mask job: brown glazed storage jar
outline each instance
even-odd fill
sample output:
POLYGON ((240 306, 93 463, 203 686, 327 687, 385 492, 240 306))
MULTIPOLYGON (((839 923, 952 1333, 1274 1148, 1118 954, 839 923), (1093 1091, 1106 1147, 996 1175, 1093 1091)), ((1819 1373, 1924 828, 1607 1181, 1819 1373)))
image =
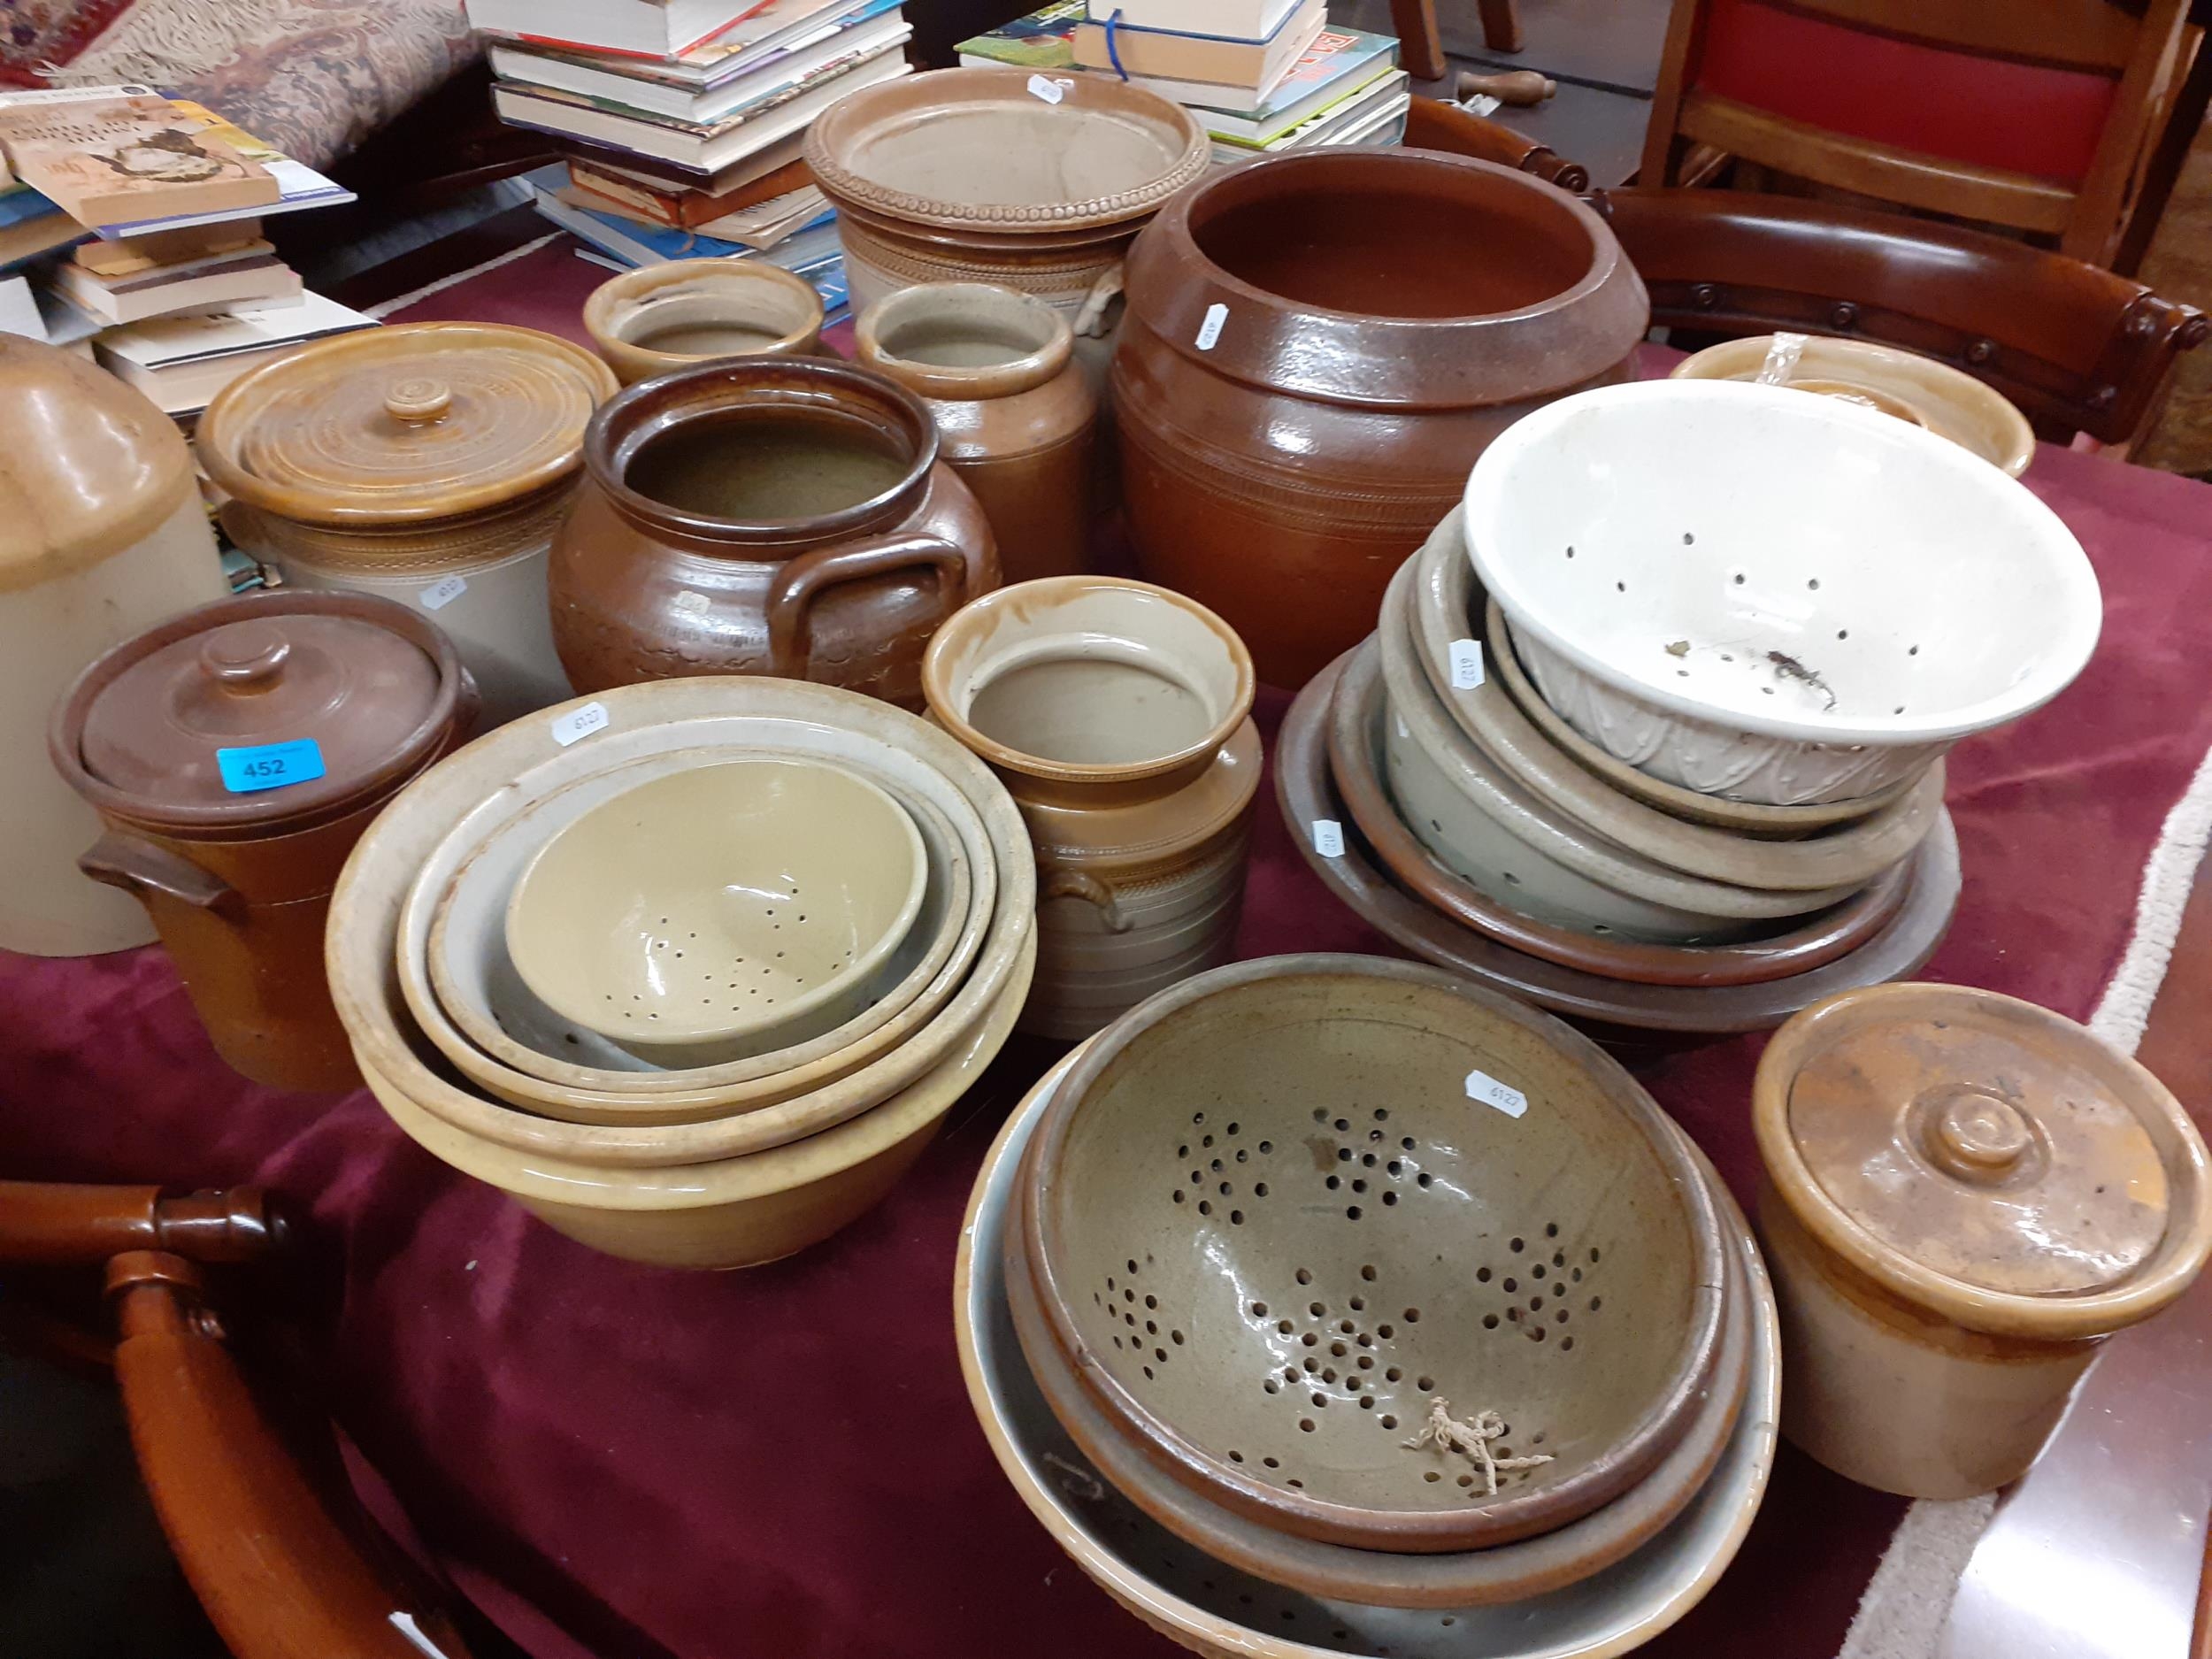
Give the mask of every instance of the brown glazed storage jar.
POLYGON ((1808 1009, 1782 1028, 1763 1053, 1755 1083, 1752 1116, 1763 1167, 1757 1223, 1778 1294, 1786 1376, 1781 1427, 1788 1438, 1828 1468, 1862 1484, 1908 1496, 1949 1500, 1990 1492, 2024 1474, 2063 1411, 2071 1389, 2110 1333, 2158 1314, 2190 1286, 2212 1249, 2212 1194, 2206 1148, 2183 1107, 2148 1071, 2080 1025, 2033 1004, 1971 987, 1898 983, 1838 995, 1808 1009))
POLYGON ((416 608, 449 637, 480 689, 482 723, 493 726, 571 695, 554 647, 545 599, 548 550, 580 480, 583 433, 594 409, 618 389, 613 372, 581 347, 538 331, 493 324, 434 323, 381 327, 311 343, 239 378, 214 398, 196 430, 198 451, 210 476, 229 495, 223 523, 237 544, 282 570, 289 588, 366 594, 416 608))
POLYGON ((998 585, 998 563, 988 523, 972 493, 939 458, 939 438, 929 411, 910 393, 872 372, 823 358, 726 360, 655 378, 626 389, 595 415, 585 445, 587 481, 553 548, 549 582, 555 642, 578 692, 684 675, 754 673, 835 685, 918 709, 921 654, 937 626, 969 600, 998 585))
POLYGON ((1577 390, 1624 380, 1649 319, 1646 291, 1610 231, 1584 204, 1530 175, 1463 157, 1418 150, 1347 149, 1289 153, 1216 173, 1164 208, 1133 248, 1126 270, 1128 311, 1110 373, 1125 507, 1141 574, 1210 605, 1245 637, 1264 682, 1294 688, 1373 628, 1387 579, 1460 499, 1470 467, 1496 434, 1533 408, 1577 390))
POLYGON ((1096 395, 1073 359, 1073 339, 1066 320, 1045 301, 988 283, 939 283, 907 288, 878 301, 859 317, 856 334, 856 360, 895 380, 921 398, 935 419, 944 459, 976 495, 990 521, 1004 578, 1010 582, 1079 572, 1087 567, 1096 395))
POLYGON ((220 1056, 243 1076, 273 1087, 319 1090, 356 1087, 361 1081, 332 1005, 322 965, 324 921, 341 867, 367 826, 403 784, 459 742, 475 717, 475 692, 450 641, 416 610, 366 595, 282 591, 225 601, 189 612, 116 647, 84 671, 55 710, 49 741, 54 768, 97 812, 106 830, 79 860, 84 873, 130 894, 144 905, 220 1056))

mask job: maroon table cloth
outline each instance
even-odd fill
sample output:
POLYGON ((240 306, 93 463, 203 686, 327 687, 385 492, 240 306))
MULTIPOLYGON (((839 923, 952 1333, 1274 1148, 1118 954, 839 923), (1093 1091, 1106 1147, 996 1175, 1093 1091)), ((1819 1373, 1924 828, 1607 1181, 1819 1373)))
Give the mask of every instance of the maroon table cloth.
MULTIPOLYGON (((406 1508, 421 1548, 465 1594, 540 1659, 845 1655, 957 1659, 978 1654, 1154 1655, 1173 1650, 1110 1603, 1052 1544, 1002 1479, 971 1413, 954 1351, 950 1282, 956 1235, 975 1166, 1010 1106, 1060 1050, 1018 1039, 893 1197, 841 1237, 783 1264, 724 1276, 643 1269, 591 1254, 414 1148, 363 1094, 289 1096, 245 1085, 215 1059, 163 954, 153 949, 69 963, 0 956, 0 1174, 17 1179, 270 1184, 303 1204, 332 1247, 331 1317, 321 1343, 336 1414, 406 1508)), ((2088 672, 2051 708, 1955 752, 1949 783, 1966 875, 1962 910, 1928 977, 1992 987, 2085 1017, 2129 939, 2140 873, 2163 818, 2212 742, 2203 619, 2212 614, 2212 488, 2047 447, 2027 478, 2089 549, 2105 588, 2105 635, 2088 672)), ((1745 1549, 1707 1602, 1648 1651, 1667 1655, 1833 1654, 1903 1504, 1835 1479, 1786 1448, 1745 1549)), ((1270 792, 1263 794, 1241 941, 1244 954, 1388 949, 1325 894, 1291 847, 1270 792)), ((1756 1039, 1671 1056, 1643 1076, 1746 1198, 1755 1164, 1746 1109, 1756 1039)), ((603 273, 554 243, 401 314, 494 318, 574 330, 575 306, 603 273)), ((1270 734, 1286 700, 1269 693, 1260 712, 1270 734)))

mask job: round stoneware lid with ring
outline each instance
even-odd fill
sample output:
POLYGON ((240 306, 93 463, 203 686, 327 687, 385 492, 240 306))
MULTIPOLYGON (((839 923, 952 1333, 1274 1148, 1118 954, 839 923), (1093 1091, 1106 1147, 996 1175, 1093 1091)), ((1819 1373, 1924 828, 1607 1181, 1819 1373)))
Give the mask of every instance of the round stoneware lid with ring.
POLYGON ((1754 1115, 1770 1175, 1816 1233, 1886 1281, 1901 1274, 1974 1294, 2055 1302, 2125 1293, 2172 1267, 2177 1245, 2200 1263, 2205 1226, 2204 1148, 2172 1097, 2150 1074, 2082 1027, 2034 1005, 1969 987, 1900 984, 1841 996, 1811 1009, 1778 1035, 1760 1069, 1754 1115))
POLYGON ((259 510, 295 520, 328 526, 402 524, 485 511, 534 495, 572 475, 580 465, 584 428, 595 407, 618 388, 611 369, 580 346, 533 330, 488 324, 437 323, 379 328, 318 342, 243 375, 219 393, 201 419, 196 440, 207 472, 226 491, 259 510))
POLYGON ((360 595, 297 593, 236 599, 203 608, 127 643, 94 665, 61 707, 57 742, 119 811, 158 822, 255 822, 287 818, 338 803, 420 764, 456 719, 459 668, 442 636, 403 607, 360 595))

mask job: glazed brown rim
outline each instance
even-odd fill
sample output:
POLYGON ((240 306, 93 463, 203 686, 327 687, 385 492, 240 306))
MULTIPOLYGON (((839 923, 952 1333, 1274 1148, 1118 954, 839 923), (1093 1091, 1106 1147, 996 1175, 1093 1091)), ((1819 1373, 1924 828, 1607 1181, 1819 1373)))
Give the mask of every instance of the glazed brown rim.
POLYGON ((1108 785, 1144 780, 1194 766, 1223 748, 1244 723, 1255 701, 1257 683, 1253 659, 1240 635, 1217 614, 1188 596, 1164 587, 1132 579, 1087 574, 1045 577, 1003 587, 973 599, 940 626, 925 651, 921 672, 924 696, 931 716, 965 747, 992 764, 1029 777, 1064 783, 1108 785), (1144 761, 1110 764, 1088 764, 1055 761, 1011 748, 975 729, 956 708, 946 683, 945 659, 962 632, 974 629, 981 619, 1010 604, 1094 590, 1146 594, 1195 617, 1226 645, 1237 675, 1228 712, 1197 740, 1178 750, 1144 761))
POLYGON ((1080 1051, 1031 1136, 1018 1184, 1021 1229, 1037 1294, 1056 1346, 1110 1417, 1171 1476, 1242 1515, 1311 1538, 1357 1547, 1419 1554, 1482 1548, 1547 1532, 1588 1513, 1639 1480, 1678 1441, 1717 1363, 1727 1267, 1716 1202, 1669 1118, 1617 1062, 1566 1024, 1515 1000, 1426 964, 1352 954, 1312 953, 1246 960, 1194 976, 1150 998, 1103 1030, 1080 1051), (1112 1062, 1185 1009, 1220 993, 1268 979, 1363 978, 1416 985, 1476 1004, 1489 1018, 1511 1025, 1575 1062, 1674 1185, 1690 1234, 1692 1306, 1672 1371, 1638 1423, 1600 1460, 1524 1495, 1504 1495, 1467 1509, 1428 1512, 1377 1509, 1319 1500, 1266 1484, 1189 1440, 1144 1406, 1095 1361, 1067 1312, 1067 1296, 1056 1271, 1066 1225, 1056 1178, 1086 1096, 1112 1062))
POLYGON ((835 358, 751 357, 710 360, 634 382, 599 406, 586 428, 582 447, 586 472, 625 518, 700 539, 784 542, 802 533, 810 540, 866 529, 924 489, 940 453, 935 421, 921 401, 885 375, 835 358), (624 479, 629 465, 647 444, 707 412, 684 396, 697 387, 728 382, 732 396, 720 408, 735 403, 749 381, 772 401, 793 407, 821 406, 812 384, 826 381, 879 402, 906 426, 916 453, 904 476, 873 496, 833 513, 802 518, 767 520, 724 519, 684 511, 634 490, 624 479))
POLYGON ((1371 636, 1346 663, 1330 703, 1327 744, 1330 768, 1342 804, 1390 875, 1444 916, 1525 953, 1588 973, 1641 984, 1713 987, 1760 983, 1790 977, 1846 956, 1886 926, 1908 898, 1914 870, 1909 856, 1874 879, 1860 895, 1796 927, 1749 944, 1673 947, 1629 940, 1604 941, 1523 915, 1492 899, 1436 861, 1398 818, 1375 766, 1369 736, 1383 711, 1378 644, 1371 636))
POLYGON ((2212 1252, 2212 1160, 2185 1110, 2151 1072, 2072 1021, 2037 1004, 1976 987, 1899 983, 1846 991, 1804 1010, 1778 1032, 1761 1056, 1752 1091, 1753 1125, 1768 1178, 1810 1237, 1910 1307, 1985 1333, 2054 1341, 2094 1339, 2148 1318, 2175 1300, 2193 1282, 2212 1252), (1791 1085, 1817 1049, 1855 1026, 1883 1017, 1886 1004, 1923 1002, 1932 995, 2003 1011, 2052 1033, 2078 1054, 2098 1057, 2150 1110, 2137 1112, 2173 1181, 2175 1202, 2156 1251, 2140 1271, 2116 1286, 2075 1295, 2047 1297, 1990 1291, 1936 1272, 1876 1239, 1828 1199, 1787 1125, 1791 1085))
POLYGON ((1917 852, 1908 900, 1889 925, 1854 952, 1791 979, 1740 987, 1640 986, 1584 972, 1517 950, 1450 922, 1388 881, 1357 840, 1356 823, 1345 827, 1343 856, 1328 859, 1313 849, 1310 826, 1316 820, 1348 818, 1328 772, 1325 730, 1330 697, 1345 659, 1340 657, 1317 675, 1296 697, 1279 729, 1273 758, 1277 800, 1299 852, 1341 903, 1401 948, 1432 964, 1565 1017, 1638 1030, 1712 1036, 1771 1029, 1824 995, 1907 977, 1923 967, 1938 948, 1957 907, 1961 888, 1957 839, 1947 811, 1917 852))
POLYGON ((474 691, 449 636, 411 607, 373 595, 333 591, 273 590, 218 601, 183 613, 111 648, 84 669, 58 703, 49 725, 49 756, 65 782, 99 811, 164 831, 202 839, 280 826, 290 831, 311 826, 303 820, 335 818, 424 769, 474 701, 474 691), (311 782, 203 805, 158 803, 102 780, 86 766, 80 750, 86 720, 96 698, 128 669, 165 646, 219 626, 271 615, 309 615, 349 618, 383 627, 421 650, 437 672, 438 690, 422 720, 368 774, 324 788, 311 782))
POLYGON ((859 314, 855 326, 855 361, 895 380, 921 396, 949 401, 975 401, 1012 396, 1033 388, 1062 373, 1072 357, 1073 335, 1066 319, 1050 304, 1033 295, 991 281, 946 281, 899 288, 874 301, 859 314), (955 289, 987 295, 1016 311, 1035 316, 1047 335, 1043 342, 1015 357, 972 368, 956 368, 902 356, 886 346, 881 335, 887 322, 895 330, 903 319, 900 313, 926 302, 930 296, 955 289))
POLYGON ((229 430, 238 411, 270 381, 297 374, 302 361, 327 365, 344 354, 369 349, 368 342, 388 342, 396 336, 435 332, 449 340, 465 330, 496 344, 526 339, 536 350, 561 357, 592 386, 600 409, 620 388, 612 370, 589 349, 553 334, 506 324, 435 322, 390 325, 311 342, 246 373, 219 391, 202 414, 192 445, 211 480, 227 494, 282 518, 326 527, 427 523, 460 517, 547 490, 577 472, 585 443, 580 430, 576 443, 533 468, 498 475, 494 480, 465 482, 434 504, 396 508, 377 503, 371 488, 357 492, 362 500, 332 499, 338 492, 303 489, 271 482, 238 464, 234 453, 240 434, 229 430))
POLYGON ((1025 68, 969 67, 926 72, 862 88, 836 102, 811 124, 804 143, 804 158, 821 188, 887 216, 945 226, 1006 230, 1032 226, 1055 230, 1114 223, 1151 211, 1202 176, 1211 164, 1211 139, 1185 107, 1113 77, 1083 73, 1064 83, 1061 107, 1115 116, 1141 111, 1163 127, 1180 127, 1186 134, 1183 151, 1159 178, 1141 187, 1071 203, 1041 204, 957 203, 921 196, 885 187, 849 169, 836 158, 836 145, 849 141, 882 106, 899 107, 929 101, 933 94, 955 86, 973 90, 971 102, 1036 102, 1027 88, 1033 72, 1025 68))
POLYGON ((653 366, 654 373, 671 372, 719 359, 714 356, 666 352, 616 334, 610 315, 618 298, 647 297, 658 289, 692 277, 737 277, 744 282, 758 281, 783 291, 810 307, 810 321, 742 356, 768 357, 787 354, 818 338, 826 315, 818 292, 801 277, 756 258, 734 257, 681 260, 657 266, 639 267, 611 276, 588 296, 582 311, 582 324, 603 354, 611 348, 653 366))

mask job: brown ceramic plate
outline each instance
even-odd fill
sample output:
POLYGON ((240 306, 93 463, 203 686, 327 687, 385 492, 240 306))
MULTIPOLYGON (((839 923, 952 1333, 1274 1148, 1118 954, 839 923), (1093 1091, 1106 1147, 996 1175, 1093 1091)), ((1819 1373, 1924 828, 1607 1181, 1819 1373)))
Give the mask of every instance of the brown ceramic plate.
POLYGON ((1478 1550, 1550 1532, 1590 1514, 1644 1479, 1687 1434, 1717 1362, 1726 1256, 1717 1210, 1672 1125, 1620 1065, 1563 1023, 1432 967, 1370 956, 1320 954, 1249 960, 1194 978, 1156 996, 1094 1039, 1056 1092, 1025 1155, 1022 1234, 1050 1338, 1097 1404, 1164 1474, 1260 1525, 1332 1544, 1407 1555, 1478 1550), (1514 1425, 1512 1458, 1486 1486, 1471 1447, 1422 1440, 1423 1425, 1454 1406, 1462 1425, 1492 1412, 1514 1425))
POLYGON ((1947 812, 1916 854, 1911 893, 1891 923, 1855 951, 1803 974, 1768 983, 1731 987, 1633 985, 1549 962, 1482 936, 1440 915, 1390 882, 1358 834, 1328 772, 1326 733, 1328 703, 1345 659, 1340 658, 1299 693, 1279 731, 1274 758, 1277 800, 1302 856, 1342 902, 1400 947, 1430 962, 1570 1018, 1636 1030, 1707 1035, 1771 1029, 1798 1010, 1830 995, 1910 976, 1934 954, 1955 911, 1961 886, 1957 840, 1947 812), (1329 857, 1315 850, 1312 826, 1318 821, 1338 826, 1345 850, 1329 857))
POLYGON ((1436 860, 1399 819, 1376 764, 1374 743, 1386 710, 1377 642, 1371 639, 1347 657, 1330 704, 1327 735, 1328 762, 1339 799, 1389 875, 1435 910, 1518 950, 1604 978, 1644 984, 1708 987, 1758 983, 1804 972, 1855 950, 1890 922, 1906 900, 1913 868, 1909 861, 1894 865, 1855 897, 1796 926, 1753 942, 1722 946, 1669 946, 1584 933, 1526 917, 1499 903, 1436 860))

